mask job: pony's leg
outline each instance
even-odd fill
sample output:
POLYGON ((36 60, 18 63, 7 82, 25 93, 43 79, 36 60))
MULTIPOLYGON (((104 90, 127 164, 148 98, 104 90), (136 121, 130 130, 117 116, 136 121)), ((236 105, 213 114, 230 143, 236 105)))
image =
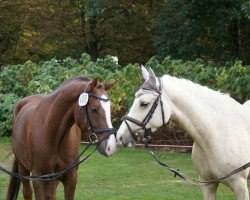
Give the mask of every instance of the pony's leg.
POLYGON ((64 186, 64 188, 65 200, 73 200, 74 198, 75 190, 77 182, 77 171, 78 170, 74 169, 73 170, 66 174, 64 176, 62 180, 62 182, 64 186))
MULTIPOLYGON (((22 179, 21 181, 23 185, 23 196, 25 200, 32 200, 32 189, 30 183, 30 181, 25 179, 22 179)), ((23 176, 29 176, 30 174, 30 172, 24 167, 20 164, 19 165, 19 174, 23 176)))
POLYGON ((237 200, 249 200, 249 195, 247 183, 247 180, 243 178, 239 178, 241 179, 238 179, 229 183, 229 186, 231 190, 235 193, 236 197, 237 200))
POLYGON ((55 180, 51 181, 33 181, 33 183, 35 195, 36 200, 55 200, 56 198, 56 189, 59 182, 58 180, 55 180))
POLYGON ((202 189, 204 200, 216 200, 216 194, 218 187, 219 183, 214 183, 206 186, 202 186, 202 189))

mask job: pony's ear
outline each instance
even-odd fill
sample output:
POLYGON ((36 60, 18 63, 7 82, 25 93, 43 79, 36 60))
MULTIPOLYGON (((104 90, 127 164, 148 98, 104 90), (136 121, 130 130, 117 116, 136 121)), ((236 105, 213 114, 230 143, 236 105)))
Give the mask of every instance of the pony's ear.
POLYGON ((99 78, 97 77, 95 78, 94 78, 90 84, 89 89, 91 91, 93 91, 98 84, 99 82, 99 78))
POLYGON ((149 72, 149 79, 150 85, 156 88, 158 88, 159 84, 158 80, 154 73, 152 69, 150 67, 148 74, 149 72))
POLYGON ((104 83, 105 90, 107 91, 114 86, 117 82, 118 81, 114 81, 112 82, 108 82, 104 83))
POLYGON ((149 79, 149 73, 146 68, 142 65, 141 64, 142 75, 145 81, 149 79))

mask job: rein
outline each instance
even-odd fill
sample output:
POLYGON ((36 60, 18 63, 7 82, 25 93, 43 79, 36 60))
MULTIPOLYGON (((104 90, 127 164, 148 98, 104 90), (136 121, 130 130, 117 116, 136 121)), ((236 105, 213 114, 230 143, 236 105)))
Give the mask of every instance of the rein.
POLYGON ((139 120, 138 120, 128 116, 125 116, 123 119, 128 128, 130 133, 135 140, 140 141, 144 144, 146 149, 148 149, 150 153, 156 162, 160 165, 168 170, 174 174, 174 177, 178 176, 179 177, 185 181, 195 185, 206 186, 215 183, 219 182, 250 167, 250 162, 249 162, 238 168, 232 171, 226 175, 217 179, 208 181, 202 181, 195 179, 194 179, 179 172, 179 169, 175 170, 177 169, 172 168, 159 160, 154 153, 152 149, 149 145, 146 138, 148 138, 151 133, 152 133, 151 128, 146 128, 146 126, 152 117, 157 107, 159 102, 160 102, 161 107, 163 126, 165 123, 165 119, 162 99, 161 98, 162 90, 162 86, 161 79, 157 79, 159 80, 159 89, 153 87, 151 88, 140 87, 142 89, 156 92, 158 95, 148 113, 141 123, 139 120), (143 132, 141 133, 137 133, 137 132, 132 130, 132 129, 129 125, 128 121, 133 123, 142 128, 143 132))
POLYGON ((77 160, 80 159, 80 158, 93 143, 90 142, 76 158, 63 170, 55 173, 51 173, 39 176, 23 176, 17 173, 15 173, 6 169, 1 166, 0 167, 0 171, 1 171, 14 177, 19 179, 34 180, 42 180, 49 181, 57 179, 64 175, 64 174, 68 172, 75 167, 79 165, 90 157, 97 149, 97 147, 88 155, 84 158, 78 162, 76 163, 77 160))
POLYGON ((179 177, 185 181, 195 185, 206 186, 210 185, 211 184, 219 182, 225 179, 230 177, 231 176, 240 172, 250 167, 250 162, 247 163, 236 169, 232 171, 226 175, 217 179, 206 181, 202 181, 195 179, 194 179, 179 172, 179 169, 176 170, 176 169, 170 167, 164 163, 159 160, 154 153, 152 149, 149 145, 146 138, 142 138, 141 140, 145 146, 145 148, 149 150, 150 153, 156 162, 163 167, 170 171, 174 174, 174 177, 178 176, 179 177))

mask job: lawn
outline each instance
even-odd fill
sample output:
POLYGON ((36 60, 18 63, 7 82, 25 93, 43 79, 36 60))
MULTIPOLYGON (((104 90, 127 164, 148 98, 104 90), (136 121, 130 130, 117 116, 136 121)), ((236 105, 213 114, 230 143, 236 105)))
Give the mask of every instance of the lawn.
MULTIPOLYGON (((82 163, 78 171, 78 182, 75 197, 76 200, 93 200, 91 199, 102 200, 106 199, 111 200, 133 200, 131 199, 140 200, 160 200, 164 199, 171 200, 197 200, 203 199, 202 196, 201 188, 187 183, 178 178, 174 178, 173 175, 155 162, 147 150, 129 148, 131 149, 119 148, 116 153, 116 154, 111 157, 107 158, 95 152, 86 162, 82 163)), ((197 174, 192 165, 191 155, 187 153, 156 152, 156 154, 160 159, 160 160, 177 169, 189 176, 197 178, 197 174)), ((0 141, 0 164, 7 167, 11 164, 10 157, 6 159, 6 155, 10 152, 10 138, 2 138, 0 141)), ((233 193, 227 188, 221 185, 218 191, 218 200, 234 200, 235 198, 233 193)), ((9 177, 1 172, 0 173, 0 199, 4 199, 6 193, 9 177)), ((57 199, 63 199, 63 188, 60 184, 57 193, 57 199)), ((19 199, 23 199, 21 192, 19 195, 19 199)))

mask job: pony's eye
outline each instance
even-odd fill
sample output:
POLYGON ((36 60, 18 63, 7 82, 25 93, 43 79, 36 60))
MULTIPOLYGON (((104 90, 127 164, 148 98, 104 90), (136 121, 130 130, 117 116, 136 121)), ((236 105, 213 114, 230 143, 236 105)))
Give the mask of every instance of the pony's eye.
POLYGON ((148 106, 148 103, 143 102, 139 105, 144 108, 148 106))
POLYGON ((96 107, 94 107, 90 109, 92 112, 97 113, 98 111, 96 107))

